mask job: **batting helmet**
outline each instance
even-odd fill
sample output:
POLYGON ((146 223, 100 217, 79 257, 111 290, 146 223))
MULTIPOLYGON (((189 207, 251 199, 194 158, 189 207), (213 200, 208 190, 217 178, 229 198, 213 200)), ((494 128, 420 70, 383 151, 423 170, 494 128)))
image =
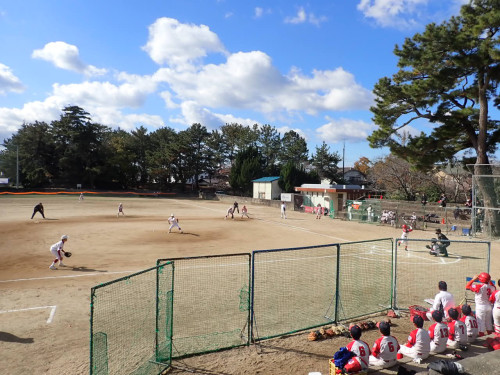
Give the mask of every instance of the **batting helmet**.
POLYGON ((407 229, 407 225, 405 224, 403 224, 402 227, 402 229, 407 229))
POLYGON ((480 274, 479 273, 478 279, 480 282, 485 283, 489 283, 491 279, 491 277, 488 273, 484 272, 480 274))

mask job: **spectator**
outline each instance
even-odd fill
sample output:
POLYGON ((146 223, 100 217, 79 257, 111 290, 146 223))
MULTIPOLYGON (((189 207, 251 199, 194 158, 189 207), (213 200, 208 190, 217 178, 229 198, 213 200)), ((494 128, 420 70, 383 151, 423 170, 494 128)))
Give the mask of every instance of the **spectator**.
POLYGON ((425 193, 423 193, 421 197, 421 203, 424 207, 427 203, 427 197, 425 193))

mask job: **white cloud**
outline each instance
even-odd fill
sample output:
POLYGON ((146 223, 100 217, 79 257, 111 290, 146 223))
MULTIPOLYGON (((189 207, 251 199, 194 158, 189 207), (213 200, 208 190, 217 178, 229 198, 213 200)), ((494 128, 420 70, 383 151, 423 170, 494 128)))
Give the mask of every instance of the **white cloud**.
POLYGON ((284 21, 285 23, 294 24, 300 24, 308 22, 317 26, 319 26, 321 22, 325 22, 327 19, 325 16, 317 17, 311 12, 312 13, 307 14, 303 7, 300 7, 297 12, 297 14, 293 17, 286 17, 284 21))
POLYGON ((343 118, 338 120, 330 119, 328 123, 320 127, 316 130, 320 139, 328 143, 335 143, 343 141, 354 142, 361 142, 366 141, 367 136, 371 134, 377 127, 373 124, 358 120, 347 119, 343 118))
POLYGON ((418 16, 420 8, 424 8, 428 3, 429 0, 361 0, 357 6, 357 9, 364 13, 364 17, 373 19, 379 25, 383 27, 396 27, 400 28, 416 26, 419 22, 413 17, 418 16))
POLYGON ((5 65, 0 63, 0 94, 2 95, 8 92, 13 92, 20 93, 24 91, 25 87, 21 82, 19 78, 14 75, 11 68, 5 65))
POLYGON ((264 12, 263 8, 259 7, 256 7, 254 11, 255 17, 258 18, 262 17, 264 12))
POLYGON ((288 76, 283 76, 272 64, 271 58, 263 52, 254 51, 245 53, 241 52, 230 55, 225 64, 216 65, 212 64, 201 67, 198 71, 194 69, 180 71, 170 68, 163 68, 158 70, 153 78, 159 82, 167 82, 175 94, 175 98, 168 96, 169 101, 168 106, 174 101, 194 101, 201 106, 214 108, 227 107, 238 109, 250 109, 260 111, 270 115, 281 111, 292 113, 298 111, 304 111, 314 115, 319 111, 334 110, 367 109, 372 104, 373 98, 372 92, 364 88, 355 82, 354 76, 341 68, 331 71, 313 71, 312 76, 306 76, 294 69, 288 76))
POLYGON ((226 53, 224 47, 215 33, 211 31, 208 26, 204 25, 182 24, 175 19, 163 17, 156 20, 153 24, 149 26, 149 35, 148 42, 141 48, 148 53, 152 60, 159 64, 182 65, 196 61, 205 56, 210 52, 226 53))
POLYGON ((94 66, 85 64, 79 57, 79 51, 77 47, 61 41, 47 43, 42 49, 33 50, 32 58, 42 59, 50 62, 62 69, 73 71, 90 76, 96 76, 105 74, 108 70, 104 69, 99 69, 94 66))

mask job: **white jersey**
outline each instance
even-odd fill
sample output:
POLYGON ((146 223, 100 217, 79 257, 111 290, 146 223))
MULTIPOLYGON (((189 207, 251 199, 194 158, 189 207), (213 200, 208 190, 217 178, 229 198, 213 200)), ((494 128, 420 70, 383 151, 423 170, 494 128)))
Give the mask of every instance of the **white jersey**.
POLYGON ((452 294, 446 291, 440 291, 440 292, 436 294, 432 308, 432 310, 439 310, 441 305, 444 311, 445 317, 448 317, 448 312, 449 308, 454 307, 455 303, 454 298, 452 294))
POLYGON ((468 341, 470 343, 474 342, 477 337, 478 337, 479 331, 477 319, 473 316, 469 315, 470 316, 462 316, 461 321, 465 324, 467 333, 468 341))
POLYGON ((362 370, 368 368, 369 362, 369 356, 371 352, 367 343, 361 340, 353 340, 347 345, 347 349, 352 352, 356 354, 357 357, 359 357, 359 362, 361 366, 362 370))
POLYGON ((172 216, 168 218, 168 220, 169 224, 176 225, 178 225, 178 219, 176 217, 172 216))
POLYGON ((431 352, 436 353, 440 353, 446 350, 446 346, 449 334, 448 327, 445 323, 437 322, 430 326, 428 332, 429 332, 429 336, 431 340, 430 347, 431 352))
POLYGON ((495 288, 493 286, 486 284, 473 284, 469 289, 475 293, 475 302, 476 306, 488 307, 492 305, 491 304, 489 300, 490 296, 495 292, 495 288))
POLYGON ((64 245, 64 241, 60 241, 52 245, 50 249, 51 252, 54 252, 59 250, 63 250, 64 245))

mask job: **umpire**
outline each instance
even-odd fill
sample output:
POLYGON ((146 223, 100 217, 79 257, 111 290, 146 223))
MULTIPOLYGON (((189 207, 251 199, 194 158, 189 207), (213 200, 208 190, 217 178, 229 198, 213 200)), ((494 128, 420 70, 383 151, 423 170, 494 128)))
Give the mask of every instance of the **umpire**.
POLYGON ((44 208, 42 203, 40 201, 34 208, 33 214, 32 214, 31 218, 32 220, 34 216, 38 211, 41 214, 44 219, 45 219, 44 212, 44 208))

